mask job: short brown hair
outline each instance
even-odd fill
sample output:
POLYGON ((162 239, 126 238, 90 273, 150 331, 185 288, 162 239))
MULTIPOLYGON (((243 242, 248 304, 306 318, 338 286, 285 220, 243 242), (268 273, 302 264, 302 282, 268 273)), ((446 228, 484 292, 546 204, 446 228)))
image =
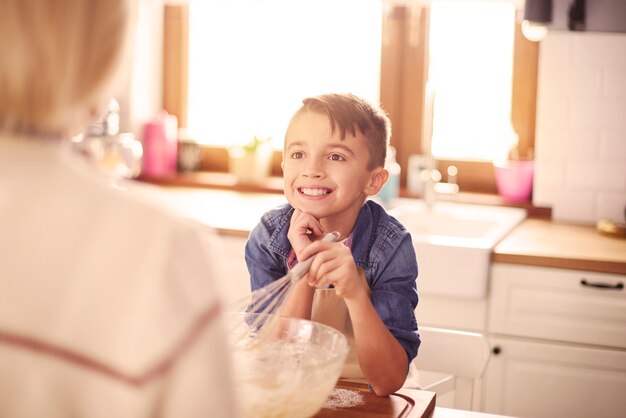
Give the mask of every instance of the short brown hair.
POLYGON ((313 97, 305 98, 302 105, 295 115, 310 111, 325 114, 329 119, 332 133, 338 128, 342 140, 349 134, 356 137, 357 129, 366 139, 370 157, 368 169, 384 166, 387 149, 391 135, 391 122, 385 111, 381 107, 376 106, 364 99, 353 94, 336 94, 325 94, 313 97))

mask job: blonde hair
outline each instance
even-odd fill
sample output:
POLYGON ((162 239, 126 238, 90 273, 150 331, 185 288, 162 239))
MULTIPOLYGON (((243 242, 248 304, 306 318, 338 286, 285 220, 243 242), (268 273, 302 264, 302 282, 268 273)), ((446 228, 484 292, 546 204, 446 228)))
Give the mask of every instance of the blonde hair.
POLYGON ((0 130, 16 133, 36 133, 52 135, 67 135, 69 131, 89 122, 90 115, 98 108, 115 77, 128 43, 128 31, 134 12, 134 3, 129 0, 0 0, 0 130))

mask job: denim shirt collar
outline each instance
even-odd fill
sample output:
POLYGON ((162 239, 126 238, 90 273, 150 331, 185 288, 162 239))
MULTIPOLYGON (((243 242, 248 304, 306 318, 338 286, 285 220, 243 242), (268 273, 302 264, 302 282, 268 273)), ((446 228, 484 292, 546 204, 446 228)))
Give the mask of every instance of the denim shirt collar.
MULTIPOLYGON (((366 201, 360 211, 353 229, 352 248, 353 257, 357 266, 367 270, 372 267, 372 260, 369 259, 370 250, 373 244, 373 232, 377 222, 368 202, 366 201)), ((276 223, 276 227, 270 237, 268 244, 268 249, 287 259, 292 248, 287 236, 290 221, 294 208, 287 203, 280 212, 280 215, 271 220, 276 223)))

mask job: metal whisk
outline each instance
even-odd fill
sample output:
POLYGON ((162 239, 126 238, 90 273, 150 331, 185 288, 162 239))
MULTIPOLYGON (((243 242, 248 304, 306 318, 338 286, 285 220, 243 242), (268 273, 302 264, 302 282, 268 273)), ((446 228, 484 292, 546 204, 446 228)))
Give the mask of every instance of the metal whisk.
MULTIPOLYGON (((278 317, 279 311, 293 286, 308 272, 315 256, 313 256, 299 263, 284 276, 261 288, 253 292, 248 296, 234 303, 228 311, 237 312, 245 312, 259 315, 250 315, 250 319, 248 322, 248 328, 255 331, 257 338, 262 334, 267 334, 267 330, 274 324, 273 318, 278 317)), ((338 232, 330 232, 323 237, 321 241, 332 242, 337 241, 339 234, 338 232)))

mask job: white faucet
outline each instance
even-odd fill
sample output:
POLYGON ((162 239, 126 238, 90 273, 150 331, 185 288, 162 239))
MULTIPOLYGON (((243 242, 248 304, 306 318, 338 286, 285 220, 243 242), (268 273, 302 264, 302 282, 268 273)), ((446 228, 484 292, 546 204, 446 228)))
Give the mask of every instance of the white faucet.
POLYGON ((420 173, 420 179, 423 183, 423 195, 422 197, 428 209, 431 209, 436 200, 437 194, 455 194, 459 191, 459 187, 456 181, 458 171, 455 166, 449 166, 447 170, 448 178, 448 182, 442 182, 442 175, 440 171, 436 169, 423 169, 420 173))

